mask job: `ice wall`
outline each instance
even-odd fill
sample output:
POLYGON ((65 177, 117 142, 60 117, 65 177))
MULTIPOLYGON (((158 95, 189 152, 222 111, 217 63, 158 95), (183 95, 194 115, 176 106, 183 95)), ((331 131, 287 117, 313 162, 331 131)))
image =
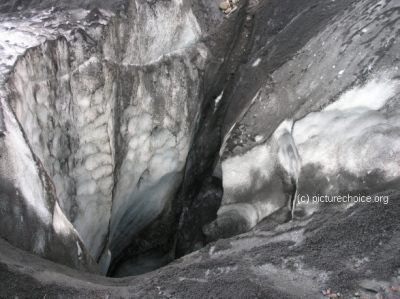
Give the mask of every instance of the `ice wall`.
MULTIPOLYGON (((203 72, 210 55, 208 49, 198 40, 210 24, 199 24, 190 6, 180 1, 159 2, 131 1, 130 5, 116 15, 114 11, 101 9, 83 10, 62 10, 59 17, 52 14, 54 8, 40 12, 31 10, 7 18, 0 28, 4 34, 1 41, 5 46, 0 49, 10 59, 4 62, 4 75, 17 58, 8 85, 9 100, 32 148, 54 183, 60 208, 79 233, 91 254, 101 265, 103 274, 107 272, 111 257, 118 256, 140 232, 162 213, 166 204, 173 199, 182 178, 182 172, 202 102, 203 72), (29 14, 29 19, 24 18, 24 13, 29 14)), ((143 247, 142 251, 152 249, 143 247)))
POLYGON ((197 42, 202 34, 202 31, 197 19, 189 5, 182 0, 174 0, 167 2, 153 2, 135 0, 130 4, 128 15, 124 18, 115 21, 114 26, 110 26, 107 30, 104 46, 104 54, 106 58, 120 61, 125 64, 133 64, 140 65, 147 64, 158 59, 163 55, 187 48, 197 42))
POLYGON ((112 175, 114 164, 111 143, 113 136, 111 112, 113 101, 109 95, 112 91, 112 78, 97 57, 91 57, 86 61, 77 61, 76 67, 69 63, 71 53, 67 41, 61 39, 54 42, 48 42, 37 48, 28 51, 27 55, 15 66, 12 88, 14 92, 12 105, 34 151, 38 156, 54 182, 61 208, 79 232, 94 258, 99 258, 107 234, 111 208, 113 181, 112 175))
POLYGON ((1 98, 0 107, 0 120, 1 126, 0 151, 0 236, 19 248, 36 253, 38 255, 83 271, 98 273, 98 267, 87 250, 79 235, 61 211, 56 199, 54 186, 37 157, 33 154, 26 141, 14 114, 5 100, 1 98))

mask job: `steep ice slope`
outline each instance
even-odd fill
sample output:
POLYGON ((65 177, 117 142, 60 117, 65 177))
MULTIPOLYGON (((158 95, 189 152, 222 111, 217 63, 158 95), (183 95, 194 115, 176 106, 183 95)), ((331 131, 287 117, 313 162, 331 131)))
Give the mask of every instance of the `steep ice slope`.
POLYGON ((12 97, 12 105, 34 151, 38 155, 55 184, 61 208, 79 232, 94 258, 98 258, 107 234, 111 204, 111 195, 113 184, 112 174, 113 160, 110 142, 112 135, 111 109, 113 101, 105 101, 103 94, 103 85, 107 86, 105 90, 109 92, 111 84, 102 73, 103 67, 98 58, 94 57, 72 69, 69 64, 70 50, 67 41, 61 39, 54 42, 47 42, 40 47, 31 50, 18 63, 15 68, 13 79, 10 85, 14 93, 12 97))
MULTIPOLYGON (((191 6, 181 1, 151 3, 133 0, 117 17, 113 11, 94 8, 90 10, 48 10, 38 11, 23 9, 21 14, 6 15, 1 27, 4 54, 10 53, 9 60, 4 61, 4 74, 19 54, 28 47, 35 46, 18 59, 8 83, 8 96, 33 150, 38 156, 56 186, 58 200, 62 210, 80 234, 93 257, 101 263, 104 274, 110 261, 109 244, 113 257, 117 258, 133 240, 137 241, 137 234, 161 214, 167 203, 171 202, 180 183, 184 164, 203 99, 203 75, 206 64, 214 60, 202 43, 197 43, 202 35, 219 22, 215 14, 217 7, 205 8, 210 14, 207 21, 197 21, 191 6)), ((144 244, 136 255, 160 244, 150 244, 152 235, 142 237, 144 244)), ((179 211, 172 210, 172 217, 179 217, 179 211)), ((168 219, 172 226, 177 221, 168 219)), ((195 6, 198 11, 201 2, 195 6)))
MULTIPOLYGON (((181 180, 181 172, 184 166, 193 128, 199 110, 201 92, 199 88, 202 81, 198 70, 194 70, 190 64, 190 58, 179 56, 171 56, 148 67, 154 67, 154 71, 143 71, 128 67, 128 71, 135 70, 131 78, 137 76, 137 86, 132 86, 131 95, 131 101, 126 103, 119 103, 121 106, 119 115, 120 135, 116 145, 119 149, 122 157, 117 173, 117 178, 110 229, 111 252, 117 255, 128 245, 134 235, 162 213, 166 203, 172 200, 181 180), (178 88, 175 82, 181 82, 178 88)), ((201 61, 206 58, 196 52, 192 53, 201 61)))
POLYGON ((84 271, 98 273, 97 265, 87 250, 79 235, 61 211, 56 199, 55 189, 50 179, 43 168, 42 164, 34 155, 29 147, 9 105, 2 98, 0 109, 0 121, 1 125, 0 148, 0 236, 19 248, 30 251, 59 263, 84 271))
POLYGON ((192 46, 199 39, 202 34, 202 30, 197 19, 188 5, 181 0, 175 0, 170 3, 166 2, 161 2, 133 1, 129 9, 127 17, 120 19, 108 28, 105 38, 104 47, 104 54, 106 58, 120 61, 125 64, 133 64, 140 65, 147 64, 161 57, 166 54, 192 46))
MULTIPOLYGON (((77 66, 82 59, 85 51, 93 50, 95 44, 93 38, 100 38, 102 27, 114 13, 112 11, 84 10, 77 9, 69 11, 47 5, 43 2, 44 7, 36 6, 27 8, 29 2, 24 2, 22 7, 15 6, 12 10, 17 13, 2 14, 0 26, 0 50, 2 59, 0 65, 0 96, 9 102, 13 108, 27 138, 36 160, 40 160, 44 167, 41 171, 47 173, 50 177, 46 188, 58 202, 53 211, 52 206, 45 207, 55 219, 62 218, 65 225, 55 226, 61 229, 71 230, 72 226, 64 215, 71 219, 76 213, 74 209, 74 198, 67 198, 76 187, 75 182, 68 175, 70 165, 69 156, 71 151, 75 150, 76 140, 71 140, 69 131, 74 131, 74 122, 66 112, 71 112, 70 101, 71 87, 69 83, 71 65, 77 66), (70 42, 76 46, 72 56, 69 50, 70 42), (88 36, 92 37, 83 48, 82 43, 88 36), (8 87, 3 85, 8 79, 8 87), (82 29, 87 26, 87 33, 82 29), (52 189, 55 182, 56 190, 52 189), (78 64, 73 64, 76 59, 78 64)), ((80 264, 81 257, 77 254, 72 258, 60 249, 53 252, 46 250, 41 254, 46 257, 64 263, 68 263, 72 266, 80 264)), ((86 248, 88 241, 88 235, 80 231, 85 243, 68 243, 68 237, 60 243, 66 245, 65 251, 73 253, 77 251, 83 253, 86 261, 88 255, 86 248)), ((39 224, 30 228, 50 237, 53 233, 49 225, 39 224)), ((4 6, 2 1, 2 13, 10 9, 4 6)), ((9 136, 11 140, 17 138, 14 133, 9 136)), ((28 201, 31 195, 27 195, 22 202, 28 201)), ((43 247, 51 246, 44 240, 43 247)), ((18 237, 13 243, 18 244, 18 237)), ((4 173, 6 178, 11 174, 4 173)), ((18 163, 18 158, 12 163, 18 163)), ((36 208, 41 208, 38 202, 36 208)), ((91 247, 91 254, 95 253, 91 247)), ((53 241, 48 240, 51 245, 53 241)))

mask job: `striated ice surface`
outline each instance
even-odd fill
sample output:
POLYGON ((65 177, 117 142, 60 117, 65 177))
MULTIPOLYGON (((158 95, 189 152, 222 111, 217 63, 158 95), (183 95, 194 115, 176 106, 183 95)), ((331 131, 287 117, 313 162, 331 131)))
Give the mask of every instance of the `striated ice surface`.
POLYGON ((6 101, 1 98, 0 107, 0 122, 1 126, 0 153, 0 224, 2 228, 0 236, 19 248, 36 253, 41 256, 77 269, 97 273, 97 267, 84 246, 81 250, 79 255, 77 251, 71 251, 71 246, 75 244, 83 246, 80 236, 62 212, 55 198, 54 189, 43 168, 40 161, 33 154, 16 119, 14 114, 6 101))
MULTIPOLYGON (((29 209, 35 214, 44 225, 50 225, 52 221, 52 211, 49 211, 47 207, 47 202, 38 170, 31 152, 24 138, 22 133, 19 129, 18 124, 12 112, 9 108, 6 102, 2 99, 1 103, 2 111, 2 118, 0 121, 5 123, 4 124, 7 134, 10 138, 6 150, 10 153, 8 158, 12 161, 18 161, 18 163, 13 163, 8 170, 15 181, 13 183, 18 190, 18 194, 25 198, 29 209)), ((40 234, 37 237, 36 248, 41 251, 44 241, 40 234)))
MULTIPOLYGON (((152 3, 134 0, 127 10, 116 15, 113 11, 101 9, 46 9, 39 11, 29 9, 13 14, 3 15, 0 24, 0 74, 4 78, 0 82, 1 95, 7 96, 33 151, 39 158, 54 184, 60 209, 78 232, 94 259, 100 261, 103 274, 107 271, 110 255, 109 246, 115 239, 118 244, 125 235, 124 246, 128 245, 135 233, 153 221, 173 198, 179 185, 201 103, 202 71, 210 54, 203 44, 196 44, 204 33, 190 7, 180 0, 152 3), (4 82, 6 77, 11 77, 5 87, 4 82)), ((61 224, 55 224, 55 230, 62 234, 68 229, 61 224)), ((36 202, 37 195, 33 194, 26 199, 36 202)), ((42 244, 38 242, 35 248, 42 251, 42 244)), ((27 181, 26 186, 38 184, 27 181)))

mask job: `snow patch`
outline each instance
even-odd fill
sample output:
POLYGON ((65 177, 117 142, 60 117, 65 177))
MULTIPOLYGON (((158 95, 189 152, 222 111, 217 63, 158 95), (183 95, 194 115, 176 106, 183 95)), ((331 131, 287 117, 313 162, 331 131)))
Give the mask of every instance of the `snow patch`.
POLYGON ((260 64, 261 60, 261 58, 257 58, 253 64, 252 63, 252 67, 256 67, 260 64))
POLYGON ((218 267, 215 269, 207 269, 205 272, 205 277, 206 279, 221 275, 231 273, 229 272, 234 272, 239 268, 236 266, 228 266, 226 267, 218 267))
POLYGON ((82 250, 80 246, 78 241, 76 241, 77 249, 77 254, 79 259, 83 258, 82 257, 82 250))
POLYGON ((255 141, 258 142, 259 142, 265 137, 261 135, 257 135, 256 137, 255 135, 255 141))
POLYGON ((364 176, 370 171, 374 170, 385 173, 386 178, 390 180, 400 176, 400 171, 398 164, 400 153, 400 139, 393 136, 399 136, 400 125, 395 116, 387 117, 379 111, 400 91, 400 81, 388 78, 386 73, 372 79, 362 86, 357 86, 343 94, 338 100, 320 112, 312 113, 294 124, 293 137, 304 165, 311 164, 320 165, 326 174, 331 177, 343 169, 357 176, 364 176), (392 152, 388 151, 389 147, 392 152))
POLYGON ((214 112, 217 110, 219 103, 222 98, 224 91, 222 91, 220 95, 215 99, 214 112))
POLYGON ((72 225, 69 222, 65 216, 62 212, 58 203, 55 203, 53 218, 53 228, 56 234, 60 235, 64 237, 68 236, 71 232, 72 225))
POLYGON ((342 110, 354 108, 359 107, 364 107, 373 110, 377 110, 383 107, 387 101, 395 95, 399 90, 400 85, 400 81, 387 78, 384 76, 382 77, 376 78, 369 81, 364 85, 355 87, 350 90, 346 92, 335 102, 328 106, 324 109, 325 111, 334 110, 342 110))

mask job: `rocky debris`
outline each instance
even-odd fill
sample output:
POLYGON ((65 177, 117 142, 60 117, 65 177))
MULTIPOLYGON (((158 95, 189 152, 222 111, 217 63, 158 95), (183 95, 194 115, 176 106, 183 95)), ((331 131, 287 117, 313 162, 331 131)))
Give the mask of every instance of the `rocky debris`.
POLYGON ((229 17, 229 15, 238 9, 238 6, 235 4, 240 1, 238 0, 228 0, 224 1, 219 4, 219 8, 226 14, 226 17, 229 17))
POLYGON ((324 290, 323 289, 322 294, 328 297, 329 298, 344 298, 344 296, 339 292, 335 293, 330 290, 332 289, 326 289, 328 290, 324 290))
POLYGON ((225 2, 221 2, 219 5, 220 9, 224 11, 228 9, 229 7, 230 9, 230 5, 229 1, 223 1, 225 2))
POLYGON ((360 284, 360 287, 368 291, 371 291, 376 293, 380 292, 379 291, 378 287, 379 288, 376 284, 369 282, 364 282, 360 284))
POLYGON ((377 281, 380 295, 387 299, 398 299, 398 293, 391 290, 393 273, 397 273, 400 257, 397 251, 400 245, 399 224, 397 219, 400 208, 400 193, 391 193, 389 206, 385 207, 373 204, 355 205, 342 213, 328 209, 324 213, 318 212, 304 220, 287 223, 269 231, 257 226, 252 232, 213 243, 160 269, 144 275, 120 279, 113 279, 89 275, 83 275, 66 267, 52 264, 47 261, 14 248, 0 238, 0 286, 4 297, 24 296, 28 291, 31 297, 42 297, 47 293, 55 297, 80 297, 84 296, 116 298, 120 297, 147 298, 269 298, 343 298, 379 298, 377 293, 365 290, 355 291, 368 280, 371 288, 376 288, 372 281, 377 281), (353 267, 353 258, 368 257, 369 261, 365 266, 366 272, 356 271, 353 267), (349 237, 344 227, 351 227, 357 232, 349 237), (368 231, 368 235, 359 232, 363 230, 368 231), (228 241, 232 246, 225 246, 228 241), (223 246, 218 245, 223 241, 223 246), (339 226, 331 226, 335 223, 339 226))

